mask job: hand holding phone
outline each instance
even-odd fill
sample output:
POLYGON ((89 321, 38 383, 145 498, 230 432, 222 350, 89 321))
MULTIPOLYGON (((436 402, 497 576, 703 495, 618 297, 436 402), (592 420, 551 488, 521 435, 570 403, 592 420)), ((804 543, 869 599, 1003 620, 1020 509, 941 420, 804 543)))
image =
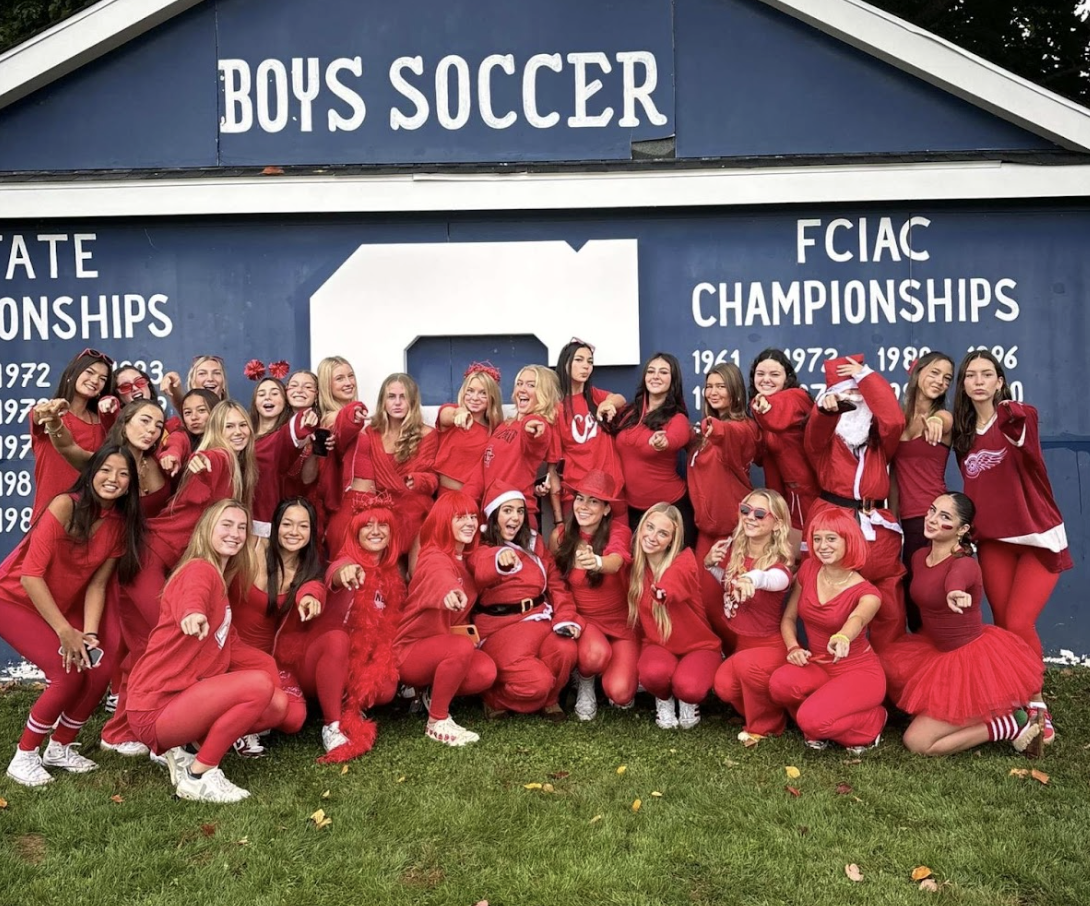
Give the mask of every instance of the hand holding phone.
POLYGON ((313 436, 313 451, 314 455, 325 457, 328 455, 328 448, 327 444, 331 436, 331 430, 327 428, 319 428, 314 429, 313 436))

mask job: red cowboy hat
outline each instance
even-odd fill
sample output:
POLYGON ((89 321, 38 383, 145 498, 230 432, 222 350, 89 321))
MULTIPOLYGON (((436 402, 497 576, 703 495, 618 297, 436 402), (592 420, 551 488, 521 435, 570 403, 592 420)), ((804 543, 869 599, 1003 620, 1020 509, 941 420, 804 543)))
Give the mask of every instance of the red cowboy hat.
POLYGON ((588 497, 593 497, 611 504, 619 502, 621 498, 618 492, 617 483, 613 476, 601 470, 592 470, 580 479, 564 483, 573 492, 588 497))

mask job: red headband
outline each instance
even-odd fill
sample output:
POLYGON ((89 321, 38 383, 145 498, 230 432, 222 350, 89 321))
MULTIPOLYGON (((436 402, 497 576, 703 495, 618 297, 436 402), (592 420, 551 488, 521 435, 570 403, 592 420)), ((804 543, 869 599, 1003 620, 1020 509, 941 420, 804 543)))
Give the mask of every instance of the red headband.
POLYGON ((356 495, 352 503, 353 512, 357 514, 372 509, 384 508, 392 511, 396 508, 393 498, 386 491, 376 493, 361 495, 356 495))
MULTIPOLYGON (((259 359, 251 359, 244 368, 244 375, 252 381, 259 381, 266 376, 266 366, 259 359)), ((290 373, 290 364, 285 360, 279 360, 271 363, 268 367, 268 375, 281 381, 290 373)))
POLYGON ((470 364, 464 373, 463 378, 467 379, 473 375, 482 373, 487 375, 493 379, 497 384, 501 381, 500 371, 488 360, 483 362, 474 362, 470 364))

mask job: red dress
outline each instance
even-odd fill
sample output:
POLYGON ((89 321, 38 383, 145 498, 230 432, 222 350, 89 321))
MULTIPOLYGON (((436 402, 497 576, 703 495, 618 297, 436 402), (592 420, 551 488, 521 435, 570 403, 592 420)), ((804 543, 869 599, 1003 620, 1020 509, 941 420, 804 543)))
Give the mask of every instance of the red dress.
MULTIPOLYGON (((68 490, 79 476, 79 471, 68 463, 61 454, 57 452, 42 426, 35 424, 31 413, 30 420, 31 447, 34 458, 35 493, 30 521, 35 522, 54 498, 68 490)), ((105 442, 106 428, 100 423, 88 424, 69 411, 62 418, 62 422, 71 434, 75 443, 84 450, 94 452, 105 442)))
POLYGON ((955 725, 985 722, 1025 705, 1041 686, 1043 677, 1043 663, 1019 636, 981 620, 982 578, 979 565, 972 557, 952 555, 933 567, 927 565, 928 550, 920 550, 913 559, 912 594, 920 609, 924 625, 921 633, 903 637, 883 654, 891 696, 900 708, 913 716, 922 714, 955 725), (948 607, 946 597, 953 590, 969 592, 973 604, 959 615, 948 607))
MULTIPOLYGON (((636 640, 636 629, 628 624, 627 594, 629 582, 629 569, 632 561, 631 546, 632 532, 621 519, 614 518, 611 525, 610 534, 601 556, 621 555, 624 565, 617 573, 603 575, 601 584, 594 588, 588 584, 586 571, 573 566, 567 576, 567 583, 575 603, 577 612, 582 620, 598 629, 610 640, 636 640)), ((589 544, 592 537, 580 530, 580 539, 589 544)), ((558 542, 564 538, 562 526, 558 535, 558 542)))
POLYGON ((692 432, 686 416, 678 412, 662 428, 667 438, 667 448, 661 451, 654 449, 649 442, 655 432, 641 422, 621 430, 616 436, 615 446, 623 474, 625 501, 628 506, 641 512, 660 502, 674 503, 682 498, 686 491, 686 484, 677 471, 677 453, 688 445, 692 432))
POLYGON ((753 412, 753 417, 761 431, 763 446, 763 464, 766 486, 780 493, 787 501, 793 527, 801 531, 808 515, 810 506, 819 494, 817 480, 804 447, 804 429, 813 407, 813 401, 803 388, 789 388, 765 397, 771 409, 765 414, 753 412))

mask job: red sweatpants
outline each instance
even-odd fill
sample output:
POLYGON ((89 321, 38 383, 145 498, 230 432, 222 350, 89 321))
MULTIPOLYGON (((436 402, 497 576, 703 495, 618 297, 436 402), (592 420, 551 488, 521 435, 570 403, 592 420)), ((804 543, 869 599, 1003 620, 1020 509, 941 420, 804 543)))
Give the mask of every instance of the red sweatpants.
MULTIPOLYGON (((578 653, 576 640, 556 635, 549 620, 524 621, 517 619, 493 631, 484 638, 483 649, 496 663, 497 677, 493 687, 484 693, 484 700, 490 708, 530 714, 556 703, 577 661, 578 653)), ((479 629, 484 621, 478 620, 479 629)))
POLYGON ((902 579, 905 573, 905 568, 900 558, 903 537, 900 533, 875 525, 876 539, 867 543, 867 560, 859 571, 862 576, 876 586, 881 596, 881 607, 868 627, 870 642, 877 652, 906 634, 906 615, 902 579))
POLYGON ((701 597, 713 631, 719 636, 723 643, 725 652, 729 653, 735 649, 738 639, 724 613, 723 588, 717 579, 704 566, 704 559, 719 537, 701 532, 698 536, 694 553, 697 559, 700 575, 701 597))
POLYGON ((807 740, 829 740, 844 746, 866 745, 873 743, 885 725, 888 713, 882 705, 886 692, 886 679, 878 657, 872 652, 858 656, 847 663, 829 664, 808 664, 802 667, 787 663, 775 671, 769 680, 769 690, 772 700, 787 708, 807 740))
POLYGON ((673 654, 663 647, 652 644, 645 644, 639 657, 638 668, 639 683, 657 699, 675 698, 686 703, 697 704, 707 697, 722 658, 719 651, 699 650, 680 656, 673 654))
MULTIPOLYGON (((56 723, 60 722, 52 736, 58 743, 67 744, 74 740, 79 730, 102 699, 114 668, 114 659, 119 630, 115 611, 107 606, 98 630, 100 645, 105 654, 97 667, 78 671, 74 668, 66 673, 58 650, 60 646, 57 635, 43 618, 34 610, 14 603, 0 601, 0 636, 22 657, 42 670, 47 680, 47 686, 31 708, 27 723, 18 746, 27 751, 37 748, 56 723)), ((78 608, 67 617, 76 629, 82 629, 83 608, 78 608)))
POLYGON ((983 578, 984 590, 992 610, 995 624, 1021 637, 1039 656, 1043 656, 1043 648, 1036 630, 1036 622, 1058 581, 1059 574, 1048 570, 1041 560, 1037 548, 998 541, 982 541, 979 545, 979 557, 983 578))
POLYGON ((479 695, 491 687, 496 679, 496 666, 491 657, 475 647, 473 642, 465 636, 443 635, 421 640, 411 644, 401 650, 399 660, 400 681, 418 689, 431 686, 431 702, 428 716, 438 721, 447 718, 451 701, 457 695, 479 695))
POLYGON ((786 728, 786 714, 784 708, 772 699, 769 689, 770 678, 774 672, 785 664, 786 648, 780 633, 765 637, 739 636, 737 649, 717 670, 714 681, 714 691, 721 700, 733 706, 745 719, 744 730, 762 736, 780 736, 786 728))
POLYGON ((585 677, 601 676, 603 690, 610 700, 619 705, 626 705, 634 699, 638 683, 639 642, 634 639, 611 639, 592 623, 587 622, 577 642, 577 658, 578 672, 585 677))

